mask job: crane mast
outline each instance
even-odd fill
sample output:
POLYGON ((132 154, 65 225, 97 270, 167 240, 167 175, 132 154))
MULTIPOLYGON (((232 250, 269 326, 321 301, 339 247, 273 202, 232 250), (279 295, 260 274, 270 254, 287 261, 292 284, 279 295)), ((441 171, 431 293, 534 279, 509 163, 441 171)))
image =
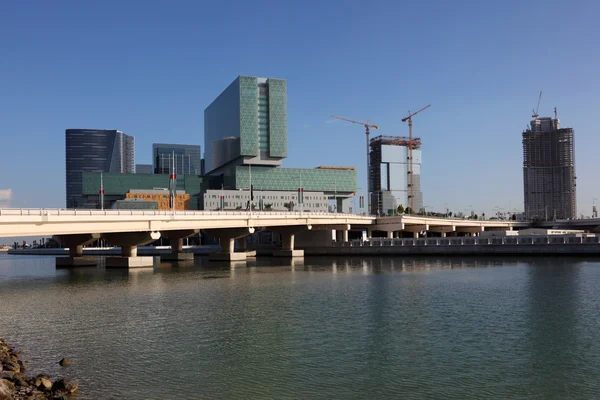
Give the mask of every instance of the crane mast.
POLYGON ((410 109, 408 112, 408 116, 402 119, 402 123, 408 121, 409 127, 409 140, 408 144, 409 154, 409 183, 410 189, 409 200, 411 212, 415 213, 414 206, 414 193, 413 170, 413 158, 412 153, 413 147, 412 124, 412 117, 431 106, 430 104, 411 114, 410 109))
POLYGON ((370 130, 371 128, 375 130, 379 129, 379 126, 371 124, 353 120, 339 116, 331 115, 332 118, 334 118, 361 125, 365 127, 366 141, 367 171, 366 169, 367 175, 367 191, 366 202, 365 207, 368 213, 370 213, 369 208, 370 201, 369 199, 371 191, 371 183, 369 178, 370 172, 369 148, 370 134, 370 130))

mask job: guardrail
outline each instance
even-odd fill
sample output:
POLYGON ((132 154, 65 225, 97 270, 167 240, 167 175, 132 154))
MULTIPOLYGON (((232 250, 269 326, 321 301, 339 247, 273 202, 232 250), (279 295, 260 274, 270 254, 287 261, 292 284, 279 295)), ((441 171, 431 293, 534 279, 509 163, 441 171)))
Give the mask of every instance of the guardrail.
POLYGON ((17 215, 26 216, 42 216, 53 215, 58 216, 81 215, 105 215, 109 216, 128 215, 140 215, 157 216, 170 215, 183 216, 206 215, 236 215, 249 217, 254 216, 307 216, 311 216, 315 215, 333 217, 358 217, 368 219, 372 219, 375 217, 364 216, 355 214, 343 213, 317 212, 283 211, 213 211, 191 210, 179 210, 175 211, 167 210, 121 210, 109 209, 105 210, 91 209, 64 209, 45 208, 41 209, 0 209, 0 215, 13 216, 17 215))
POLYGON ((544 245, 567 244, 596 244, 600 243, 600 237, 596 236, 565 236, 542 235, 538 236, 493 238, 472 237, 452 238, 434 238, 402 239, 372 238, 368 241, 356 240, 345 242, 334 242, 334 247, 369 247, 420 246, 457 246, 474 245, 478 246, 501 245, 544 245))

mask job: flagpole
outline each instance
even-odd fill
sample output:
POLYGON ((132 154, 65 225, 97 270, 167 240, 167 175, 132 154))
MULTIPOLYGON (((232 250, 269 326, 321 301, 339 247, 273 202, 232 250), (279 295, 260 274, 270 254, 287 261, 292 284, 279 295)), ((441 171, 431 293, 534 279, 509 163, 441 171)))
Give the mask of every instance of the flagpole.
POLYGON ((100 185, 100 198, 101 210, 104 210, 104 197, 103 178, 103 174, 101 171, 100 180, 101 180, 100 185))
POLYGON ((175 164, 175 154, 173 150, 173 156, 172 173, 171 177, 172 195, 171 194, 172 200, 172 213, 174 216, 175 212, 175 205, 176 189, 176 185, 175 164))

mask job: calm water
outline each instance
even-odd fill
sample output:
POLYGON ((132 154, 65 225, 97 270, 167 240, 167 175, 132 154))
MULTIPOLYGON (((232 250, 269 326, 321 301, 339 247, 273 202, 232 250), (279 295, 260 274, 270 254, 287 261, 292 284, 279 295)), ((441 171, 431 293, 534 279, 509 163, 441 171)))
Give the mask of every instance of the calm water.
POLYGON ((56 376, 65 373, 55 363, 64 356, 73 360, 67 372, 81 381, 79 399, 127 398, 134 399, 257 398, 340 398, 463 399, 467 398, 580 399, 600 398, 600 261, 570 258, 503 259, 499 258, 312 258, 291 262, 260 261, 232 267, 198 260, 192 265, 173 268, 168 264, 130 272, 88 268, 55 271, 53 257, 0 256, 0 337, 25 350, 33 372, 44 371, 56 376))

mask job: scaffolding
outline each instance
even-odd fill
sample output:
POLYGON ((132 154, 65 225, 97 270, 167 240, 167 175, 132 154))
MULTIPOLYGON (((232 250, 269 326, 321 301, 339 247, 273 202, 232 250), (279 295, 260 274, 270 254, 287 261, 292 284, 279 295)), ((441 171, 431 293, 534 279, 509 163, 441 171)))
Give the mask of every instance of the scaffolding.
MULTIPOLYGON (((384 145, 409 146, 410 140, 408 137, 400 136, 388 136, 380 135, 370 140, 370 144, 371 150, 379 146, 384 145)), ((412 143, 412 149, 420 149, 421 145, 421 139, 417 137, 418 138, 413 138, 412 143)))
MULTIPOLYGON (((386 136, 383 135, 370 139, 370 145, 369 179, 371 188, 370 211, 373 214, 389 213, 390 208, 395 209, 398 205, 409 206, 410 202, 410 185, 408 176, 400 179, 405 182, 405 187, 392 190, 387 188, 382 187, 382 164, 388 165, 389 161, 383 160, 382 147, 387 145, 408 147, 411 142, 408 137, 400 136, 386 136), (408 202, 404 201, 398 203, 393 197, 400 192, 404 192, 409 200, 408 202)), ((420 188, 420 174, 414 177, 414 191, 417 204, 420 210, 422 206, 422 194, 420 188)), ((393 164, 404 164, 406 167, 405 174, 410 172, 408 165, 409 161, 408 157, 396 160, 393 164)), ((421 138, 412 138, 412 150, 420 150, 421 146, 421 138)), ((393 181, 398 182, 398 180, 391 177, 389 169, 385 169, 388 173, 383 175, 384 181, 393 181)))
POLYGON ((560 128, 558 119, 544 118, 537 118, 531 122, 531 128, 522 133, 523 155, 524 195, 525 214, 528 219, 535 218, 548 220, 553 219, 576 218, 576 188, 574 145, 574 132, 572 128, 560 128))

